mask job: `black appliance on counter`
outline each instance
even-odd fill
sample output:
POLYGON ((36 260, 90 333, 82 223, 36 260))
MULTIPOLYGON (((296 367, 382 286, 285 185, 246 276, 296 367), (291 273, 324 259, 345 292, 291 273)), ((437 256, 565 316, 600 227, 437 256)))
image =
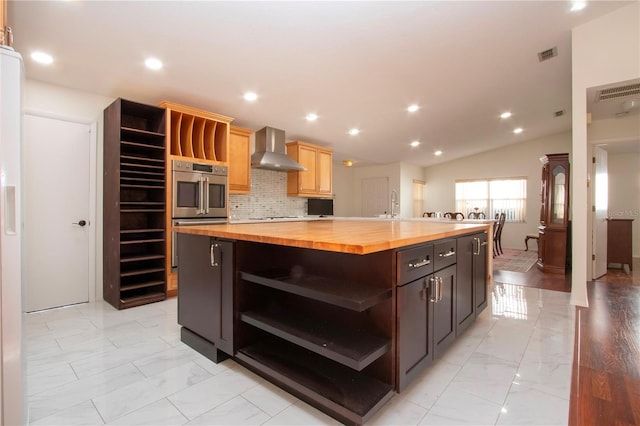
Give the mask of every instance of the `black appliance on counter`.
POLYGON ((333 216, 333 199, 308 198, 308 205, 307 214, 313 216, 333 216))

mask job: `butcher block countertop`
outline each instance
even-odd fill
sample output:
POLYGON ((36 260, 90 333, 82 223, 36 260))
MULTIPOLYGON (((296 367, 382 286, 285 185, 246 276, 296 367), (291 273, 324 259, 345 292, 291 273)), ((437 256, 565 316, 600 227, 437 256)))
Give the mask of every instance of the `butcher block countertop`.
POLYGON ((177 232, 230 239, 337 252, 356 254, 367 254, 460 235, 474 232, 489 231, 489 225, 483 224, 445 223, 439 222, 392 220, 377 221, 365 220, 335 220, 246 223, 194 226, 177 226, 172 229, 177 232))

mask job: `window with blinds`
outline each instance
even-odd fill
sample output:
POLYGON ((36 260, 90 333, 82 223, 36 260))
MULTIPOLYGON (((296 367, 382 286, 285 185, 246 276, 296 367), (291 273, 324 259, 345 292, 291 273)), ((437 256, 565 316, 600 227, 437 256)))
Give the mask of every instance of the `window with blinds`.
POLYGON ((466 218, 471 212, 484 212, 487 218, 493 218, 504 211, 507 222, 524 222, 526 215, 526 194, 527 178, 522 178, 497 179, 455 181, 456 211, 464 213, 466 218))

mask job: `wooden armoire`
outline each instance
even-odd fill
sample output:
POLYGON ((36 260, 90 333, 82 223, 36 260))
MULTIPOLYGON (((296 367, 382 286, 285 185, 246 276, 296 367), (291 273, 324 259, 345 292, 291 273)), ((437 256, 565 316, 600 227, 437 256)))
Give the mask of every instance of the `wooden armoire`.
POLYGON ((537 266, 542 272, 562 274, 566 273, 567 263, 569 229, 569 156, 566 152, 559 154, 547 154, 539 158, 542 164, 541 187, 541 203, 539 233, 539 242, 537 266))

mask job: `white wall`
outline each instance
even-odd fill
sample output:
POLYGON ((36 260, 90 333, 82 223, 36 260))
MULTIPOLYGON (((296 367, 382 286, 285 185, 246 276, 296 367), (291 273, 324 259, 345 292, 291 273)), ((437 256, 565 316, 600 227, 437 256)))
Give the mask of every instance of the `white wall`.
POLYGON ((633 257, 640 257, 640 153, 628 153, 624 154, 608 154, 609 194, 609 201, 608 216, 612 218, 617 218, 634 219, 632 223, 632 231, 633 257))
POLYGON ((332 184, 334 196, 334 215, 343 217, 352 216, 352 200, 354 196, 353 191, 353 176, 355 168, 351 167, 347 167, 342 164, 343 163, 333 162, 332 179, 332 184))
POLYGON ((502 236, 502 244, 504 248, 524 249, 524 237, 530 233, 537 233, 537 227, 539 223, 540 203, 541 165, 539 158, 545 154, 571 152, 571 132, 566 132, 546 137, 527 141, 429 167, 424 169, 424 179, 426 183, 424 211, 453 211, 455 207, 455 179, 473 179, 523 177, 527 178, 527 208, 525 223, 506 223, 502 236))
MULTIPOLYGON (((384 165, 360 167, 351 167, 347 173, 339 166, 334 167, 333 182, 334 193, 336 193, 336 198, 334 202, 334 208, 341 213, 339 214, 335 211, 336 216, 362 216, 361 210, 362 194, 361 188, 363 179, 378 177, 389 177, 389 193, 394 189, 402 201, 401 180, 401 163, 393 163, 384 165)), ((412 210, 401 205, 401 216, 403 211, 408 209, 409 218, 412 210)))
POLYGON ((573 29, 572 34, 572 152, 572 186, 571 191, 573 202, 572 263, 572 288, 571 303, 588 307, 586 288, 587 279, 591 279, 591 247, 589 243, 591 234, 590 209, 591 202, 588 188, 590 147, 587 141, 586 90, 591 87, 640 78, 640 3, 636 2, 573 29))
POLYGON ((587 126, 588 138, 589 143, 594 144, 598 144, 625 141, 636 141, 640 140, 640 114, 634 114, 626 117, 596 120, 587 126))
POLYGON ((389 194, 394 189, 398 195, 399 205, 398 216, 402 218, 412 218, 413 206, 412 186, 413 180, 423 180, 423 171, 421 166, 404 163, 392 163, 383 165, 359 167, 345 167, 341 164, 334 163, 333 174, 334 211, 335 216, 357 217, 362 215, 361 209, 362 197, 362 180, 367 178, 384 177, 389 178, 389 194))
POLYGON ((114 99, 83 92, 68 89, 31 80, 27 80, 25 85, 24 104, 25 112, 70 121, 84 123, 97 123, 97 140, 94 163, 90 165, 90 172, 93 176, 91 189, 96 197, 96 205, 93 206, 96 219, 93 229, 94 234, 91 239, 95 245, 95 297, 98 301, 102 298, 102 181, 103 159, 102 116, 104 108, 110 104, 114 99))
POLYGON ((423 172, 423 167, 406 163, 401 163, 400 190, 399 196, 400 200, 400 216, 404 218, 411 218, 413 215, 413 181, 415 180, 424 181, 423 172))
POLYGON ((77 91, 32 80, 27 80, 25 86, 25 109, 29 112, 41 112, 50 116, 58 116, 64 119, 70 120, 74 119, 79 122, 90 123, 102 118, 103 111, 114 99, 109 98, 85 92, 77 91))

